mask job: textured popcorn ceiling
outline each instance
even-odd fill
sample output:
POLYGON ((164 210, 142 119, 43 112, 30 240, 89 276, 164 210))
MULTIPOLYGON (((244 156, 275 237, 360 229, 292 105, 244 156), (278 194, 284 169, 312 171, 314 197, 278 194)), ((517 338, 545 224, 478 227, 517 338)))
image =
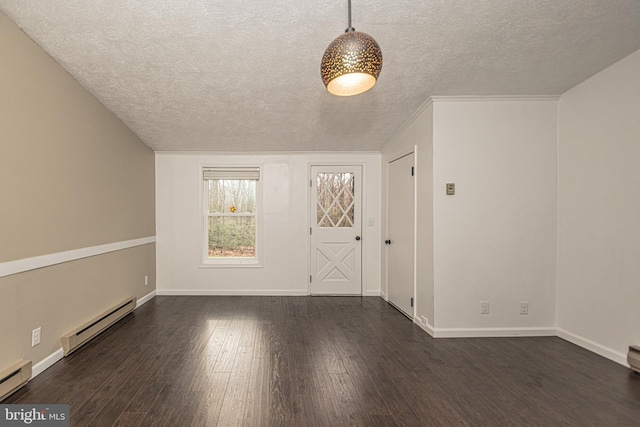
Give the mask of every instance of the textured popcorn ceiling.
POLYGON ((378 151, 430 95, 549 95, 563 92, 640 47, 640 0, 353 0, 353 26, 373 36, 382 48, 384 65, 377 85, 370 91, 354 98, 333 97, 326 92, 320 76, 320 62, 326 46, 346 28, 346 0, 257 0, 253 1, 175 0, 0 0, 0 8, 67 70, 155 150, 273 151, 378 151))

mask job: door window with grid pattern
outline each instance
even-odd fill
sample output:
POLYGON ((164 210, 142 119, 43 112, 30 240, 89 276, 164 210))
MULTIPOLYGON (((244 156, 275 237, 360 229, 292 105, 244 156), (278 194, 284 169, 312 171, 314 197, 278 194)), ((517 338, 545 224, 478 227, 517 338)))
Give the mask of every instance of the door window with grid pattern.
POLYGON ((322 172, 317 174, 317 225, 324 228, 347 227, 354 227, 355 195, 354 174, 350 172, 322 172))

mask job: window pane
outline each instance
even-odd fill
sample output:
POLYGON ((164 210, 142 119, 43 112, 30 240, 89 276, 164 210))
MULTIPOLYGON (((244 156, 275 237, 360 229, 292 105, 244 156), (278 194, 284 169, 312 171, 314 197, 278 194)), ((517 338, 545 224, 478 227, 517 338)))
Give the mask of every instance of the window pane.
POLYGON ((224 216, 222 217, 209 217, 208 244, 208 258, 234 257, 255 257, 255 240, 256 220, 255 216, 245 217, 224 216))
POLYGON ((354 174, 349 172, 343 173, 328 172, 317 174, 317 223, 319 227, 353 227, 355 210, 354 199, 355 190, 354 185, 354 174))
POLYGON ((255 213, 256 209, 256 180, 208 180, 209 208, 209 213, 255 213))

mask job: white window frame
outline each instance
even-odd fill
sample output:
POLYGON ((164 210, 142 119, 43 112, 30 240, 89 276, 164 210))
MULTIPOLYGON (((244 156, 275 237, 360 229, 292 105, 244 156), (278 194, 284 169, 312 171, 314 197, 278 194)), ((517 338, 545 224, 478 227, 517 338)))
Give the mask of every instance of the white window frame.
MULTIPOLYGON (((239 257, 209 258, 208 253, 208 234, 209 228, 208 195, 208 185, 205 185, 206 181, 203 176, 205 170, 218 168, 222 169, 245 168, 258 168, 260 175, 262 172, 262 165, 212 165, 208 164, 200 166, 199 174, 200 190, 200 207, 201 227, 200 234, 201 238, 200 251, 201 257, 200 268, 258 268, 262 267, 261 261, 262 247, 261 243, 262 217, 262 194, 261 187, 262 175, 256 182, 256 199, 255 228, 255 257, 249 258, 239 257)), ((246 214, 236 214, 228 216, 250 216, 246 214)))

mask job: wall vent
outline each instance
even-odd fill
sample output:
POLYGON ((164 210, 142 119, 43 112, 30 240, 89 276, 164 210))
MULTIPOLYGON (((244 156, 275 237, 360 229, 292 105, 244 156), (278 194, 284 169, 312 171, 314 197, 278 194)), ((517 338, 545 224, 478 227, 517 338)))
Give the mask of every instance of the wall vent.
POLYGON ((628 363, 632 369, 636 372, 640 373, 640 346, 630 346, 627 358, 628 363))
POLYGON ((21 361, 11 366, 7 369, 1 372, 0 373, 0 401, 4 400, 8 396, 26 384, 30 380, 32 373, 32 362, 29 360, 21 360, 21 361))
POLYGON ((110 309, 102 313, 81 326, 65 335, 61 338, 64 355, 67 356, 71 353, 134 310, 136 306, 136 298, 132 297, 116 305, 110 309))

